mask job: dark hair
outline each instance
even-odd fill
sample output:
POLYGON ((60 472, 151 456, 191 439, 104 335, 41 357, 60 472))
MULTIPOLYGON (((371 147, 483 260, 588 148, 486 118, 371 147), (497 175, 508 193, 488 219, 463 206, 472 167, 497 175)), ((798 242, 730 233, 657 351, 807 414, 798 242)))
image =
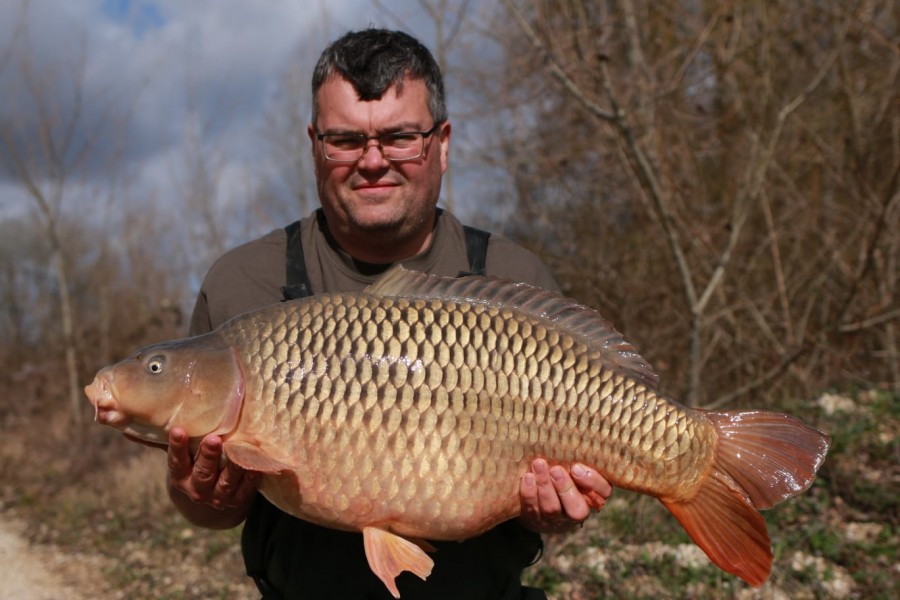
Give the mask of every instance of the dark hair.
POLYGON ((401 89, 405 78, 423 80, 429 93, 429 110, 436 124, 448 119, 442 76, 440 69, 429 50, 415 38, 400 31, 373 28, 354 32, 349 32, 330 44, 322 53, 314 70, 312 79, 313 111, 312 118, 315 123, 319 110, 317 94, 320 88, 330 77, 339 76, 352 83, 361 101, 379 100, 389 88, 394 85, 401 89))

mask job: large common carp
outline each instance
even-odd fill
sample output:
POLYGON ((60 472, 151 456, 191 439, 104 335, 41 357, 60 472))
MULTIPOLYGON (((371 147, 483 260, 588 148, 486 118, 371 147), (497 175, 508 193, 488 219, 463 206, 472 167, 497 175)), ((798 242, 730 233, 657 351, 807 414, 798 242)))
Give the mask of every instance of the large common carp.
POLYGON ((394 268, 365 292, 326 294, 270 306, 236 317, 208 334, 149 346, 117 364, 103 369, 86 389, 98 421, 150 442, 165 443, 171 427, 184 427, 195 442, 210 432, 222 436, 227 460, 263 474, 260 491, 285 512, 328 527, 362 532, 368 564, 397 598, 396 575, 407 569, 425 580, 432 568, 428 541, 470 538, 520 513, 519 480, 536 456, 566 467, 577 461, 594 467, 615 486, 658 497, 716 565, 757 587, 767 579, 773 561, 764 518, 757 512, 808 489, 827 452, 828 437, 787 415, 762 411, 716 412, 689 409, 658 394, 652 369, 597 312, 554 293, 492 278, 447 279, 394 268))

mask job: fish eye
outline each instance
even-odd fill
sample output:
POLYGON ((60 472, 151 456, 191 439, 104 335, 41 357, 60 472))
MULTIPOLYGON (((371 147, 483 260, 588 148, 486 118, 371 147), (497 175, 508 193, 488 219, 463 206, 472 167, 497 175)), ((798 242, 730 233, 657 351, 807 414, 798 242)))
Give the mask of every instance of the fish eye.
POLYGON ((147 361, 146 366, 147 371, 151 374, 158 374, 162 372, 165 364, 165 357, 161 355, 157 355, 152 357, 147 361))

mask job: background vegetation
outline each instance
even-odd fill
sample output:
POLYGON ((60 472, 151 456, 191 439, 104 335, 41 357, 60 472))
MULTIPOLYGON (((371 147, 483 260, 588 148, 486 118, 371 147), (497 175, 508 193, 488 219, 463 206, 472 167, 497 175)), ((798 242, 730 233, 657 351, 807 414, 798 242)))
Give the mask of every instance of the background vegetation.
MULTIPOLYGON (((898 595, 898 460, 900 193, 900 10, 894 1, 772 0, 768 2, 512 0, 495 3, 419 1, 437 33, 432 47, 444 66, 453 98, 455 150, 442 202, 471 221, 524 242, 549 261, 567 293, 598 309, 632 340, 660 373, 662 390, 685 403, 706 408, 770 407, 800 414, 833 435, 833 451, 811 493, 770 513, 778 565, 771 586, 793 597, 893 597, 898 595)), ((215 149, 199 137, 185 146, 184 167, 164 202, 132 187, 120 150, 131 108, 124 98, 84 98, 89 52, 69 52, 51 72, 34 70, 26 43, 16 39, 0 49, 5 93, 29 100, 0 123, 0 168, 31 208, 0 223, 0 422, 1 507, 37 522, 32 537, 111 557, 108 585, 137 595, 149 588, 172 598, 242 594, 235 533, 213 534, 188 528, 173 515, 161 492, 160 457, 93 426, 81 389, 99 367, 146 343, 182 335, 198 281, 221 250, 308 212, 312 208, 304 131, 308 106, 305 65, 285 74, 266 134, 285 179, 249 185, 243 202, 223 202, 215 149), (109 107, 102 122, 84 122, 82 102, 104 102, 109 107), (204 577, 172 571, 171 556, 186 557, 204 577)), ((562 597, 747 595, 747 589, 693 557, 685 540, 653 504, 627 497, 574 536, 553 540, 534 577, 562 597)))

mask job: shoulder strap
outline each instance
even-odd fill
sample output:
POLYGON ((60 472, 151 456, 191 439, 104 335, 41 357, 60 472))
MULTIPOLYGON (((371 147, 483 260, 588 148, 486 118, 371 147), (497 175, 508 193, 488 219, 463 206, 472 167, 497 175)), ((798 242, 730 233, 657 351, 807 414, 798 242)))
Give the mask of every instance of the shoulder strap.
POLYGON ((312 295, 312 289, 307 272, 300 234, 300 221, 296 221, 285 227, 287 236, 285 286, 282 287, 283 299, 288 300, 306 297, 312 295))
POLYGON ((469 272, 459 274, 462 275, 478 275, 482 276, 486 275, 486 259, 489 239, 491 234, 473 227, 465 225, 463 227, 465 236, 467 255, 469 266, 469 272))
MULTIPOLYGON (((300 221, 296 221, 285 227, 287 236, 285 284, 282 288, 283 300, 289 300, 301 298, 312 295, 312 288, 309 279, 302 246, 300 230, 300 221)), ((460 276, 467 275, 479 275, 484 276, 486 272, 486 258, 490 233, 470 226, 463 226, 465 237, 469 272, 460 272, 460 276)))

